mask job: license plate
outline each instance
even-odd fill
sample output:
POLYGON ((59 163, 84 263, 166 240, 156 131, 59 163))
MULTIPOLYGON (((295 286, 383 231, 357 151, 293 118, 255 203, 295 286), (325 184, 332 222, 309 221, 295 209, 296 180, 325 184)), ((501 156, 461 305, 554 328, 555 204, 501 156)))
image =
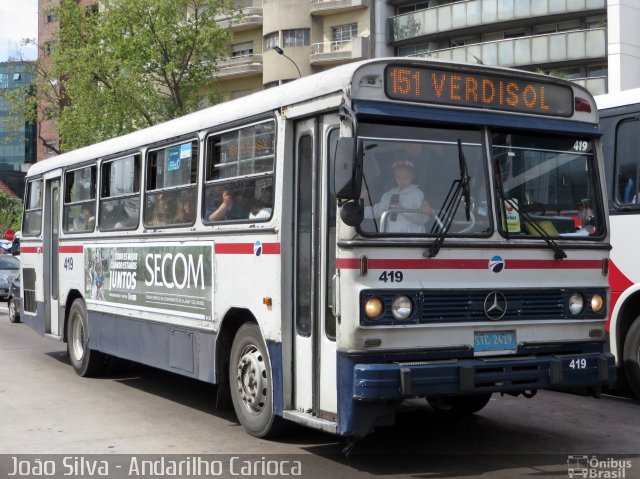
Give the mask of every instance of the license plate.
POLYGON ((516 338, 515 331, 491 331, 489 332, 474 332, 474 349, 476 352, 483 351, 491 351, 516 350, 516 338))

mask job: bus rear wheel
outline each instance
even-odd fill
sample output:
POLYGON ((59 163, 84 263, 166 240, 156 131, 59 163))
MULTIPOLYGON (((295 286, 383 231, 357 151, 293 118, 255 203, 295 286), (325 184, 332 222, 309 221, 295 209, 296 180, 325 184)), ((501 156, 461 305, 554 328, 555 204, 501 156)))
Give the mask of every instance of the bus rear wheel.
POLYGON ((640 398, 640 317, 637 318, 628 331, 624 344, 623 357, 623 366, 626 377, 630 386, 637 398, 640 398))
POLYGON ((71 363, 78 376, 87 377, 95 376, 104 370, 106 357, 103 353, 93 350, 89 346, 89 332, 86 307, 83 300, 78 299, 73 302, 69 312, 67 324, 67 349, 71 363))
POLYGON ((229 380, 232 402, 238 419, 248 433, 255 436, 264 438, 272 437, 281 431, 283 420, 275 415, 273 401, 273 393, 272 370, 266 347, 259 328, 255 323, 246 323, 241 326, 236 334, 231 348, 229 368, 229 380))
POLYGON ((437 397, 431 398, 427 398, 429 405, 438 412, 455 415, 469 415, 477 412, 484 408, 488 403, 492 395, 491 393, 483 393, 485 394, 480 394, 465 396, 437 397))

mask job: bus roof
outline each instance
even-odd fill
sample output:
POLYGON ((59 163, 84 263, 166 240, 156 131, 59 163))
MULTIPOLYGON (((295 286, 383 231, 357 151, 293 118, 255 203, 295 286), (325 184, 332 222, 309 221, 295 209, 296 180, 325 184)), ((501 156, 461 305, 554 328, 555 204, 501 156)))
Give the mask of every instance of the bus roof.
POLYGON ((34 176, 53 169, 68 166, 78 161, 104 157, 138 148, 142 146, 185 135, 222 124, 272 111, 282 107, 343 90, 348 87, 354 73, 360 65, 372 61, 363 61, 348 64, 302 78, 286 84, 215 105, 147 128, 74 150, 35 164, 29 169, 28 176, 34 176))
POLYGON ((599 110, 603 110, 633 104, 640 103, 640 88, 638 88, 600 95, 594 97, 599 110))

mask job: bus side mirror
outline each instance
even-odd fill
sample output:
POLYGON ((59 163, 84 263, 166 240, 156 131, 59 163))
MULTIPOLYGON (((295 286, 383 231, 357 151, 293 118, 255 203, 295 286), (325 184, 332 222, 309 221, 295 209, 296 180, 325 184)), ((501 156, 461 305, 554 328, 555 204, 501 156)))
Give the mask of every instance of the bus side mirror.
POLYGON ((338 200, 357 200, 360 196, 362 177, 363 152, 362 141, 350 137, 338 138, 336 149, 334 171, 334 179, 335 195, 338 200))
POLYGON ((364 219, 364 201, 361 199, 357 199, 355 200, 350 200, 346 202, 341 206, 340 211, 340 215, 341 219, 346 225, 354 227, 360 225, 364 219))

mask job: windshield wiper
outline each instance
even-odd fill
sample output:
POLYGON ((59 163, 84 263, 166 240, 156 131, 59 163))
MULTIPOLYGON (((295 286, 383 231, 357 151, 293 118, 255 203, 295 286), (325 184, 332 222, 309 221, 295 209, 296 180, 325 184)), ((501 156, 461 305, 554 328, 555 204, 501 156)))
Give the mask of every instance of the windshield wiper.
POLYGON ((465 216, 468 223, 471 220, 470 215, 470 207, 471 202, 470 189, 469 182, 470 184, 470 178, 468 172, 466 160, 463 152, 462 147, 461 139, 457 140, 458 147, 459 163, 461 176, 462 196, 465 202, 465 216))
MULTIPOLYGON (((439 235, 435 238, 428 251, 423 252, 423 256, 431 258, 435 257, 438 253, 452 225, 460 204, 460 200, 464 198, 466 220, 471 221, 470 212, 470 189, 469 185, 470 181, 465 157, 462 148, 461 139, 457 139, 460 173, 460 178, 454 180, 446 197, 440 212, 442 223, 441 229, 439 235)), ((433 232, 437 224, 434 224, 431 231, 433 232)))
POLYGON ((499 197, 504 202, 508 203, 525 221, 529 225, 538 233, 554 252, 554 258, 560 260, 565 258, 568 256, 565 252, 553 239, 528 213, 522 211, 517 207, 516 202, 510 199, 505 199, 503 195, 501 186, 498 186, 499 197))

